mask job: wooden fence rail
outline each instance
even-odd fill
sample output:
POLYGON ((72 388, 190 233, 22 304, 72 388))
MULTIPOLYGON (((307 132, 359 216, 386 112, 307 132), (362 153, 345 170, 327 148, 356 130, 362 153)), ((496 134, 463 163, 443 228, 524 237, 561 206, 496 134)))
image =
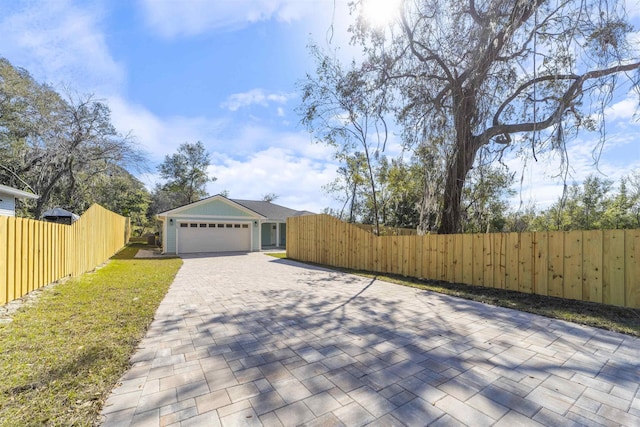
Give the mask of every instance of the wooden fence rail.
POLYGON ((640 230, 603 230, 560 232, 543 232, 402 236, 377 236, 327 215, 312 215, 287 219, 287 256, 291 258, 326 265, 468 284, 635 308, 640 308, 640 230))
POLYGON ((128 219, 105 209, 98 205, 92 205, 72 226, 20 218, 0 216, 0 305, 21 297, 34 290, 68 276, 77 276, 98 266, 123 247, 128 239, 128 219))

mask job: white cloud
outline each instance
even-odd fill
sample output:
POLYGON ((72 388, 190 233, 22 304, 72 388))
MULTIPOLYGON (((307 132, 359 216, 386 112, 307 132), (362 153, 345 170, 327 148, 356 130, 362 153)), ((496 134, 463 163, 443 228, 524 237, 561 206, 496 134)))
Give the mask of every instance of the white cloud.
POLYGON ((28 69, 37 80, 51 83, 57 86, 64 84, 72 85, 71 89, 83 92, 92 92, 102 96, 116 92, 125 82, 125 73, 123 67, 111 56, 101 28, 101 10, 94 4, 80 8, 68 0, 59 1, 7 2, 1 6, 0 31, 0 52, 15 65, 28 69))
POLYGON ((112 113, 112 122, 121 133, 132 132, 140 146, 149 153, 151 162, 155 164, 161 162, 165 155, 174 153, 181 143, 200 141, 209 146, 217 137, 221 130, 227 125, 227 120, 218 118, 173 116, 161 118, 155 115, 143 106, 131 104, 119 97, 113 97, 108 100, 112 113))
MULTIPOLYGON (((231 94, 220 106, 231 111, 236 111, 241 108, 253 105, 259 105, 265 107, 272 103, 283 104, 297 95, 293 93, 273 92, 270 93, 262 89, 257 88, 241 93, 231 94)), ((279 107, 278 112, 283 111, 279 107)))
POLYGON ((640 17, 640 1, 638 0, 625 0, 623 1, 624 9, 628 13, 629 18, 636 18, 640 17))
POLYGON ((311 0, 304 1, 296 0, 236 0, 228 1, 192 0, 188 1, 176 0, 157 1, 153 0, 140 0, 140 4, 144 14, 147 25, 161 36, 168 38, 179 36, 191 36, 217 30, 232 30, 242 28, 250 24, 273 19, 283 22, 291 22, 314 12, 314 5, 320 2, 311 0))
POLYGON ((239 125, 235 122, 229 122, 219 121, 216 129, 212 131, 209 137, 200 138, 210 152, 226 153, 232 159, 247 158, 258 152, 271 148, 278 148, 287 150, 296 156, 308 158, 314 161, 333 162, 333 149, 323 144, 314 144, 307 133, 303 131, 295 131, 279 130, 253 123, 247 123, 239 125))
MULTIPOLYGON (((597 140, 586 133, 583 137, 570 142, 567 146, 567 153, 569 160, 569 167, 566 184, 571 185, 575 182, 580 184, 591 174, 616 181, 633 170, 640 169, 640 152, 635 143, 634 138, 624 134, 613 134, 608 137, 598 159, 597 140)), ((511 157, 506 163, 511 171, 516 171, 516 184, 514 188, 519 192, 511 201, 512 208, 516 209, 520 206, 525 207, 531 203, 535 203, 537 210, 546 209, 562 195, 564 182, 561 173, 561 157, 557 152, 538 154, 538 162, 529 157, 526 163, 520 158, 511 157), (521 179, 523 184, 518 184, 521 179)))
POLYGON ((638 105, 637 94, 630 94, 624 99, 606 108, 604 112, 605 120, 609 121, 620 120, 629 120, 633 119, 636 114, 638 110, 638 105))
POLYGON ((288 207, 301 210, 305 209, 319 213, 326 207, 335 203, 322 190, 322 185, 333 180, 336 175, 336 168, 333 164, 298 156, 292 150, 278 147, 272 147, 254 153, 240 160, 234 159, 223 153, 213 153, 213 165, 209 167, 210 175, 217 177, 217 181, 209 184, 208 189, 211 194, 217 194, 225 190, 229 191, 229 197, 234 198, 260 199, 266 193, 275 193, 280 197, 274 202, 288 207))
POLYGON ((108 100, 112 110, 112 121, 121 131, 132 130, 141 147, 149 153, 151 172, 139 175, 139 179, 150 189, 160 180, 153 168, 163 160, 164 156, 175 152, 180 143, 202 141, 212 156, 212 164, 209 168, 209 174, 218 178, 215 182, 208 184, 208 192, 214 195, 228 189, 232 198, 260 199, 264 194, 273 193, 280 195, 276 203, 297 209, 305 209, 317 212, 336 203, 322 191, 322 186, 335 179, 337 166, 333 160, 333 150, 325 145, 312 143, 307 132, 279 131, 251 124, 238 127, 233 123, 221 119, 200 117, 178 117, 160 118, 142 106, 132 105, 119 98, 113 98, 108 100))

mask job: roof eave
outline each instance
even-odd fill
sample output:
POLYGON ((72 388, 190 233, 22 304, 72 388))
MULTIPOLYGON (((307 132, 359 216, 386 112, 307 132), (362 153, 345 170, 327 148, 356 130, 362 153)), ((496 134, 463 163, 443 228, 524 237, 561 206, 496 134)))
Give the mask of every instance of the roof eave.
POLYGON ((11 195, 12 196, 17 198, 21 198, 38 199, 39 195, 34 194, 30 193, 7 186, 3 185, 0 185, 0 192, 11 195))
POLYGON ((250 214, 255 215, 262 220, 267 218, 265 216, 233 200, 219 194, 217 195, 211 196, 192 203, 188 204, 157 214, 158 217, 162 217, 166 218, 170 215, 174 215, 178 214, 182 211, 193 206, 209 202, 216 199, 225 201, 232 204, 250 214))

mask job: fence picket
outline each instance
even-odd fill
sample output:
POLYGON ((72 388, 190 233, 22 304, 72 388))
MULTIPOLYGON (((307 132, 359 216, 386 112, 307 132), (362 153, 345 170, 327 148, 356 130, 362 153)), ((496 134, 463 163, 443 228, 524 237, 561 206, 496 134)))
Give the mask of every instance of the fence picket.
POLYGON ((494 261, 494 244, 495 234, 484 234, 483 237, 483 263, 482 261, 483 278, 482 285, 486 287, 495 287, 494 270, 495 272, 494 261))
POLYGON ((463 261, 462 240, 459 235, 450 235, 445 238, 446 243, 445 246, 445 250, 448 254, 448 265, 445 265, 445 270, 447 274, 444 279, 452 283, 458 281, 458 277, 462 278, 463 261))
POLYGON ((563 297, 563 286, 562 288, 564 271, 564 232, 550 232, 548 235, 549 264, 548 275, 548 295, 559 297, 563 297))
POLYGON ((473 275, 473 235, 469 234, 462 234, 460 235, 456 235, 457 239, 461 240, 462 262, 461 275, 456 275, 456 281, 464 283, 474 284, 473 275))
POLYGON ((399 263, 401 263, 401 270, 403 276, 410 276, 410 263, 409 261, 411 257, 410 254, 410 236, 398 236, 400 240, 398 255, 399 257, 399 263))
POLYGON ((495 269, 494 268, 495 274, 494 279, 495 287, 499 289, 505 289, 506 285, 506 263, 507 265, 506 256, 506 243, 507 245, 506 233, 497 233, 495 237, 494 245, 495 249, 494 257, 495 269))
POLYGON ((484 263, 485 259, 484 248, 484 238, 485 234, 474 234, 476 235, 471 235, 473 240, 472 265, 473 268, 472 283, 477 286, 484 286, 484 263))
POLYGON ((26 285, 27 285, 25 289, 26 293, 31 292, 34 288, 34 278, 35 280, 34 267, 33 269, 36 247, 37 239, 35 233, 35 229, 34 225, 35 221, 31 220, 27 221, 28 236, 28 240, 30 243, 28 247, 28 251, 25 251, 25 255, 27 259, 26 266, 27 270, 26 285))
POLYGON ((603 252, 608 255, 603 259, 603 302, 607 304, 616 305, 624 305, 625 294, 624 290, 625 274, 624 262, 625 260, 624 254, 625 246, 624 244, 625 230, 605 230, 604 239, 603 252))
POLYGON ((412 238, 411 236, 406 236, 409 243, 409 251, 407 256, 404 256, 410 261, 408 262, 409 268, 409 272, 408 276, 415 277, 419 277, 419 272, 422 250, 421 243, 420 245, 421 239, 412 238))
POLYGON ((15 238, 14 249, 15 253, 14 260, 14 266, 13 277, 14 275, 13 291, 14 299, 23 295, 22 292, 23 272, 22 268, 23 252, 23 248, 22 248, 24 240, 23 235, 23 227, 24 221, 17 217, 14 223, 15 231, 15 238))
POLYGON ((435 276, 432 273, 432 242, 433 240, 431 235, 421 235, 423 255, 421 267, 421 278, 431 278, 435 276))
POLYGON ((564 290, 564 298, 579 300, 583 299, 582 298, 583 285, 582 280, 582 254, 583 250, 582 243, 582 231, 573 231, 565 233, 564 273, 564 280, 563 284, 564 290))
POLYGON ((0 303, 8 301, 8 283, 9 245, 8 236, 9 232, 8 227, 8 217, 4 216, 0 216, 0 303))
POLYGON ((447 235, 434 235, 435 242, 436 246, 435 255, 436 267, 436 280, 447 280, 447 270, 446 266, 450 261, 448 257, 447 250, 447 235))
POLYGON ((533 240, 532 233, 524 232, 520 233, 519 256, 518 287, 518 291, 525 293, 532 293, 533 289, 532 281, 533 283, 533 240))
POLYGON ((640 280, 640 230, 625 230, 625 241, 626 245, 625 252, 625 287, 626 291, 625 302, 625 306, 634 307, 640 307, 640 287, 638 283, 640 280))
POLYGON ((548 243, 548 233, 542 232, 533 232, 533 260, 534 264, 533 271, 533 293, 541 295, 548 295, 549 258, 548 243))

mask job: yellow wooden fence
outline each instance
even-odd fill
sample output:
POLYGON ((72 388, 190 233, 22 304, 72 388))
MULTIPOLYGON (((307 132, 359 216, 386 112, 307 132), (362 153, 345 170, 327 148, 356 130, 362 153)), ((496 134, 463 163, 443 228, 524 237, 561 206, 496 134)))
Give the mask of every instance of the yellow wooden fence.
POLYGON ((603 230, 560 232, 539 232, 406 236, 377 236, 327 215, 312 215, 287 219, 287 256, 294 259, 333 266, 489 287, 634 308, 640 308, 640 230, 603 230))
POLYGON ((34 290, 68 276, 77 276, 94 268, 105 261, 124 246, 129 236, 128 219, 112 212, 98 205, 92 205, 72 226, 20 218, 0 216, 0 305, 21 297, 34 290))

